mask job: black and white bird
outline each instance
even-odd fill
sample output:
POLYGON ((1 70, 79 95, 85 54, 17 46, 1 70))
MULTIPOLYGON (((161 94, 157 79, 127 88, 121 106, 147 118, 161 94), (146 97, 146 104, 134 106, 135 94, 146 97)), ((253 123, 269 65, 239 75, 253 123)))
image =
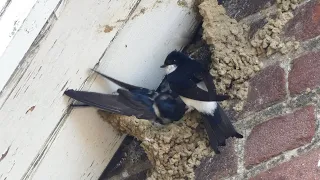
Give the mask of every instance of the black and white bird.
POLYGON ((164 64, 160 67, 165 69, 170 87, 173 92, 176 93, 189 108, 195 109, 202 114, 205 126, 209 139, 210 145, 216 153, 220 153, 218 146, 225 146, 227 138, 232 137, 242 138, 243 136, 236 131, 230 120, 223 110, 217 102, 220 101, 227 100, 229 96, 217 94, 212 75, 209 72, 208 68, 204 67, 200 63, 179 51, 172 51, 166 58, 164 64))
POLYGON ((103 74, 97 71, 93 70, 100 75, 121 87, 117 91, 118 94, 106 94, 93 92, 70 90, 66 90, 64 94, 84 104, 84 106, 90 106, 98 108, 102 110, 122 115, 130 116, 134 116, 139 119, 144 119, 152 121, 161 124, 167 124, 181 119, 185 113, 186 107, 182 100, 177 97, 175 97, 168 91, 163 90, 159 91, 152 90, 145 88, 132 85, 125 83, 103 74))

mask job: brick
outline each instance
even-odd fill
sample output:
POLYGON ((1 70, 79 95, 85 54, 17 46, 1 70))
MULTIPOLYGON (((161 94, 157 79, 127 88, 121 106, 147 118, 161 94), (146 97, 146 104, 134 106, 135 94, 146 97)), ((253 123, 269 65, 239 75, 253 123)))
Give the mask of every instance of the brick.
POLYGON ((249 180, 314 180, 319 179, 320 175, 320 168, 318 164, 318 163, 320 159, 320 149, 316 149, 299 157, 293 159, 289 161, 279 165, 265 172, 260 173, 260 174, 255 177, 254 177, 249 180))
POLYGON ((288 82, 289 80, 289 90, 291 95, 295 95, 300 93, 304 91, 308 88, 313 89, 320 85, 320 62, 319 55, 320 57, 320 52, 314 53, 312 52, 310 53, 302 56, 294 60, 293 63, 291 70, 289 73, 288 82))
POLYGON ((237 172, 237 156, 235 152, 235 147, 234 140, 232 139, 228 139, 225 147, 220 147, 221 153, 222 154, 216 155, 213 157, 209 157, 202 161, 200 165, 196 170, 195 172, 196 178, 196 180, 203 180, 220 179, 224 177, 228 177, 236 174, 237 172))
POLYGON ((276 0, 225 0, 225 2, 223 6, 226 8, 227 12, 228 15, 236 19, 237 20, 239 20, 245 17, 253 14, 258 12, 263 9, 270 6, 276 2, 276 0))
POLYGON ((252 39, 255 33, 260 29, 266 24, 267 24, 267 22, 266 18, 261 19, 256 21, 253 21, 249 23, 250 27, 248 34, 250 40, 251 39, 252 39))
POLYGON ((273 65, 264 69, 258 74, 250 80, 250 84, 247 102, 245 106, 245 110, 260 110, 285 98, 286 94, 286 88, 285 71, 278 65, 273 65))
POLYGON ((298 40, 303 41, 317 36, 320 35, 320 2, 316 0, 311 0, 311 1, 301 6, 295 11, 295 15, 294 18, 289 21, 285 28, 285 35, 290 37, 294 37, 298 40))
POLYGON ((307 144, 310 143, 315 133, 315 106, 310 105, 289 114, 271 119, 254 127, 246 142, 245 147, 245 165, 248 169, 253 165, 255 165, 281 154, 283 152, 294 149, 307 144))

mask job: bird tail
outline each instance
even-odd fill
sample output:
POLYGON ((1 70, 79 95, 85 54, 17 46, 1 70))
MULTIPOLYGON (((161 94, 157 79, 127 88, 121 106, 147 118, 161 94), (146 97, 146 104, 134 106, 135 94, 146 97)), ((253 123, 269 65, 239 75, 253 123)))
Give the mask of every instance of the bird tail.
MULTIPOLYGON (((104 94, 92 92, 82 91, 76 91, 71 89, 66 91, 65 90, 64 94, 74 99, 83 103, 85 104, 80 106, 89 106, 97 108, 106 111, 119 114, 126 115, 130 114, 128 107, 123 105, 123 104, 118 102, 118 96, 116 95, 108 94, 104 94)), ((131 113, 135 114, 132 112, 131 112, 131 113)))
POLYGON ((131 90, 138 89, 142 88, 140 87, 129 84, 123 82, 108 76, 100 72, 93 69, 90 69, 93 71, 103 77, 107 79, 121 87, 126 89, 130 91, 131 90))
POLYGON ((77 91, 70 89, 71 90, 66 90, 64 93, 65 95, 78 101, 82 103, 84 103, 85 104, 80 106, 88 106, 95 107, 100 109, 105 110, 116 113, 120 113, 120 108, 114 105, 117 103, 117 95, 105 94, 97 93, 93 92, 81 91, 77 91))
POLYGON ((236 131, 229 118, 219 104, 218 104, 215 112, 213 116, 209 115, 203 115, 203 119, 207 133, 209 138, 209 142, 215 153, 219 154, 221 152, 218 150, 218 146, 225 146, 226 144, 226 139, 231 138, 229 137, 243 138, 243 135, 240 134, 236 131))

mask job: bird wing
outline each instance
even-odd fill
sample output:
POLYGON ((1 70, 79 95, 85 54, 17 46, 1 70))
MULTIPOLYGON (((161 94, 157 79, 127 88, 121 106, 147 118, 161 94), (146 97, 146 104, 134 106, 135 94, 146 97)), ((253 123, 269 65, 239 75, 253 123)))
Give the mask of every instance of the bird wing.
POLYGON ((64 92, 64 94, 70 97, 87 105, 98 108, 102 110, 122 115, 130 116, 134 116, 140 119, 145 119, 149 120, 157 118, 156 117, 156 116, 151 110, 145 111, 147 109, 142 109, 136 106, 131 105, 131 102, 124 98, 118 95, 104 94, 100 93, 83 91, 68 90, 64 92))
POLYGON ((213 78, 209 72, 205 69, 197 62, 194 60, 190 60, 189 62, 180 67, 175 71, 167 75, 170 87, 173 91, 182 96, 191 99, 201 101, 223 101, 229 99, 229 96, 225 95, 217 95, 216 90, 213 80, 213 78), (208 91, 206 91, 198 87, 197 84, 202 81, 204 82, 208 91))
POLYGON ((171 89, 180 95, 187 98, 200 101, 223 101, 229 99, 229 96, 225 95, 211 94, 195 85, 196 86, 187 89, 181 88, 172 83, 173 84, 170 84, 171 89))
POLYGON ((169 92, 171 91, 168 80, 167 75, 165 75, 160 84, 156 90, 158 92, 162 93, 169 92))
POLYGON ((226 95, 218 95, 216 91, 216 88, 214 82, 214 77, 205 69, 203 68, 200 72, 200 68, 198 68, 199 70, 194 72, 190 80, 194 82, 195 85, 191 88, 190 93, 194 92, 200 94, 195 97, 200 98, 205 100, 203 101, 221 101, 229 99, 230 97, 226 95), (204 82, 205 85, 207 90, 204 90, 200 88, 201 89, 200 91, 198 86, 194 86, 197 85, 200 81, 204 82), (198 97, 201 96, 203 97, 198 97))
POLYGON ((151 98, 144 94, 137 93, 133 93, 124 89, 118 89, 117 92, 119 93, 119 97, 131 107, 137 109, 150 109, 152 106, 154 102, 151 98))

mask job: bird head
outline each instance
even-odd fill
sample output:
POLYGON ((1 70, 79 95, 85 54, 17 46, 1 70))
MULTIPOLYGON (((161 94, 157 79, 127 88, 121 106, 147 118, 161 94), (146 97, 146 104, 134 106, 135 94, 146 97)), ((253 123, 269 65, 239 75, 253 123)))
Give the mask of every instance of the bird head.
POLYGON ((166 69, 167 73, 168 74, 174 71, 177 67, 181 65, 186 61, 190 58, 189 57, 181 52, 175 50, 168 54, 165 60, 163 65, 159 67, 166 69))
POLYGON ((174 109, 177 103, 176 101, 170 94, 166 93, 161 93, 154 99, 156 100, 154 100, 156 104, 159 108, 160 109, 165 110, 163 111, 168 111, 172 112, 174 109))
POLYGON ((180 99, 176 99, 174 96, 169 93, 161 93, 154 100, 158 110, 162 117, 167 119, 171 119, 171 121, 176 121, 182 118, 186 110, 186 105, 180 99))

